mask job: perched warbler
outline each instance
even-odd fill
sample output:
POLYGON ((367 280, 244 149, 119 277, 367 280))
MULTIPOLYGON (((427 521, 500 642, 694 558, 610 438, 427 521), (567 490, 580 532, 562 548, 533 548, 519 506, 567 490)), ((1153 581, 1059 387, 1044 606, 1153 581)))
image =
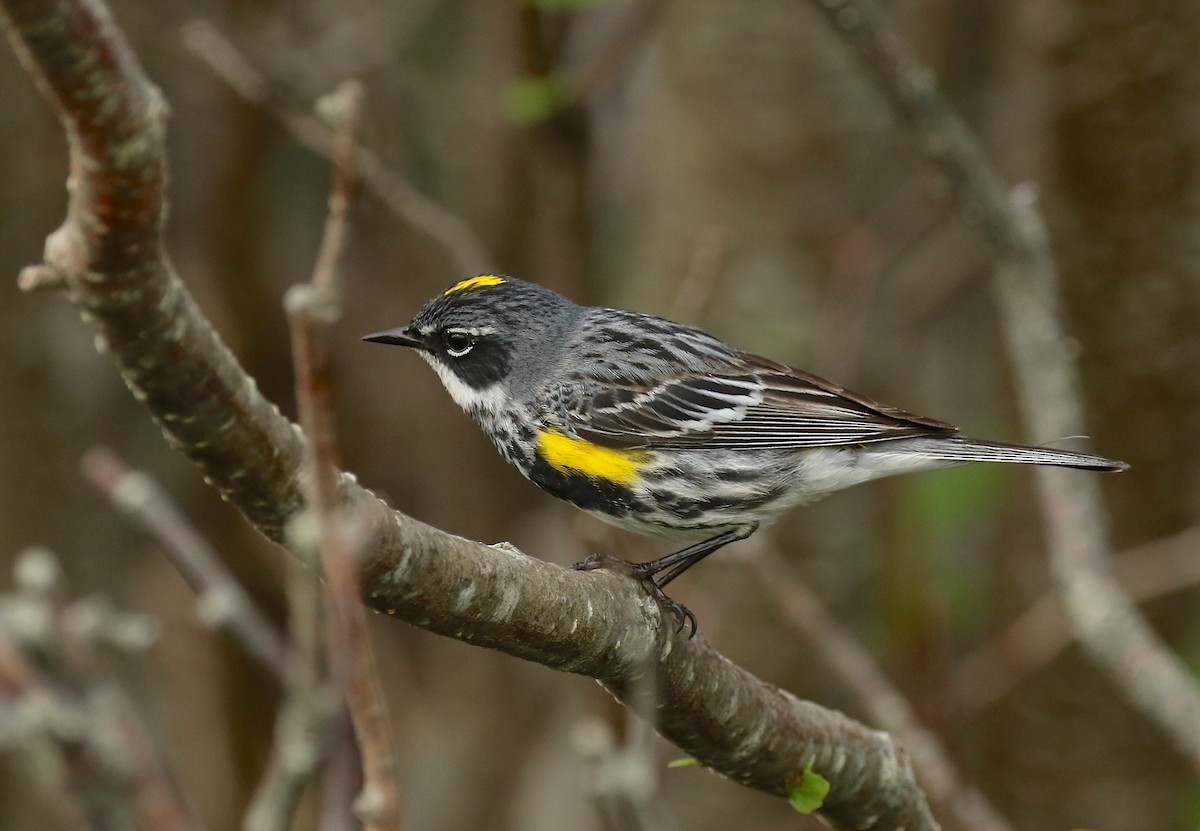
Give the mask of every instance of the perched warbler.
POLYGON ((430 364, 455 402, 473 417, 506 459, 543 490, 605 520, 635 531, 698 542, 641 565, 594 554, 576 568, 615 567, 639 579, 679 622, 697 628, 694 614, 665 595, 663 588, 690 567, 729 542, 743 539, 788 509, 849 486, 890 475, 980 461, 1053 465, 1104 471, 1124 470, 1126 463, 1074 452, 967 438, 952 425, 884 405, 811 374, 735 348, 695 328, 639 312, 579 305, 544 287, 506 276, 482 275, 462 280, 428 302, 408 325, 366 336, 364 340, 413 348, 430 364))

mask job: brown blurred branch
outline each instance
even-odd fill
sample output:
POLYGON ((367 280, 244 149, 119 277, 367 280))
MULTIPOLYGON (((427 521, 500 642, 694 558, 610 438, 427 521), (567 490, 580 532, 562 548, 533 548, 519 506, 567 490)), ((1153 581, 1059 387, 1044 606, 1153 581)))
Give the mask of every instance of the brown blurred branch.
MULTIPOLYGON (((964 721, 1000 700, 1018 684, 1048 664, 1074 642, 1073 634, 1057 596, 1047 593, 1032 604, 996 636, 959 661, 952 674, 950 699, 954 702, 956 720, 964 721)), ((1178 534, 1122 553, 1115 560, 1116 573, 1129 595, 1140 603, 1169 593, 1200 584, 1200 528, 1194 527, 1178 534)))
MULTIPOLYGON (((646 721, 632 718, 625 743, 620 742, 609 725, 598 719, 590 719, 577 725, 572 732, 573 744, 587 765, 587 779, 602 826, 607 831, 675 831, 679 825, 667 810, 661 797, 657 762, 653 749, 652 735, 646 721)), ((647 673, 646 686, 653 687, 653 676, 647 673)))
MULTIPOLYGON (((926 152, 948 180, 963 219, 978 227, 999 258, 993 282, 1028 429, 1037 436, 1075 435, 1085 421, 1078 373, 1061 323, 1057 272, 1032 186, 1024 184, 1010 194, 964 125, 939 93, 930 72, 918 62, 874 0, 817 0, 816 5, 858 54, 901 113, 924 135, 926 152)), ((1159 639, 1121 589, 1113 575, 1106 519, 1097 479, 1058 468, 1039 468, 1036 474, 1052 572, 1074 634, 1093 659, 1146 717, 1158 724, 1179 751, 1200 771, 1200 689, 1177 657, 1159 639)))
POLYGON ((569 100, 582 100, 602 93, 611 87, 622 74, 627 72, 633 59, 657 27, 669 4, 669 0, 639 0, 620 12, 620 18, 609 35, 592 51, 575 71, 568 72, 563 80, 564 93, 569 100))
POLYGON ((982 793, 965 785, 960 774, 937 736, 918 721, 909 703, 858 641, 827 613, 817 596, 799 579, 792 574, 777 551, 767 542, 748 560, 756 571, 761 585, 788 623, 807 640, 822 662, 833 671, 855 696, 877 726, 895 735, 911 756, 918 777, 934 804, 942 807, 962 828, 974 831, 1012 831, 1009 823, 997 813, 982 793))
MULTIPOLYGON (((371 150, 362 147, 358 151, 358 171, 365 186, 398 218, 427 235, 440 245, 454 263, 456 272, 474 274, 495 271, 494 259, 481 239, 463 219, 420 191, 393 171, 371 150)), ((333 130, 311 113, 292 107, 274 92, 271 85, 215 26, 204 20, 195 20, 183 26, 183 44, 195 54, 240 97, 274 116, 301 145, 322 156, 331 157, 334 151, 333 130)))
POLYGON ((117 612, 101 599, 87 598, 67 603, 57 558, 45 549, 27 549, 16 558, 13 592, 0 598, 0 713, 0 753, 26 752, 36 763, 25 766, 31 782, 63 828, 154 829, 185 831, 193 826, 180 803, 162 761, 162 756, 129 698, 105 668, 105 653, 113 650, 143 654, 155 642, 155 626, 142 616, 117 612))
POLYGON ((362 120, 364 91, 359 82, 348 82, 326 100, 338 125, 334 138, 333 173, 328 215, 311 284, 294 286, 286 295, 285 304, 291 337, 299 418, 308 440, 304 479, 309 514, 315 520, 322 567, 330 589, 331 612, 328 639, 334 678, 344 693, 363 761, 364 789, 356 803, 356 811, 368 831, 386 831, 400 828, 396 776, 396 758, 375 659, 370 643, 358 577, 358 560, 370 533, 364 518, 337 503, 338 455, 333 417, 333 373, 327 342, 327 325, 338 317, 340 282, 337 276, 348 228, 348 209, 359 183, 356 169, 358 135, 362 120))
POLYGON ((324 613, 321 601, 318 561, 318 541, 308 513, 302 513, 293 524, 291 548, 301 562, 289 562, 287 587, 288 625, 291 641, 285 669, 283 699, 275 724, 271 753, 243 820, 244 831, 286 831, 291 828, 302 795, 327 753, 340 711, 334 686, 327 677, 327 648, 323 635, 324 613))
MULTIPOLYGON (((303 437, 256 388, 185 291, 163 250, 160 231, 165 215, 164 104, 99 0, 0 0, 0 23, 23 63, 56 108, 69 139, 73 175, 67 219, 47 243, 46 262, 65 275, 66 294, 95 328, 124 381, 159 423, 169 441, 195 462, 215 488, 267 536, 283 544, 288 523, 303 510, 303 437)), ((789 779, 809 765, 833 784, 820 813, 836 828, 930 830, 937 827, 913 779, 908 759, 889 737, 763 682, 717 653, 703 637, 683 638, 637 585, 611 572, 573 572, 501 547, 491 547, 445 534, 393 510, 345 474, 336 476, 336 503, 362 516, 376 536, 362 551, 360 578, 368 604, 429 630, 599 680, 621 700, 629 699, 632 677, 646 659, 656 662, 660 685, 657 728, 685 753, 737 782, 782 797, 789 779)))
POLYGON ((106 448, 96 447, 88 451, 81 463, 87 478, 108 497, 118 509, 127 514, 157 539, 166 556, 196 594, 199 614, 204 621, 229 632, 256 659, 278 679, 283 679, 285 646, 282 637, 271 622, 259 609, 208 542, 191 524, 158 483, 145 473, 129 469, 120 458, 106 448))

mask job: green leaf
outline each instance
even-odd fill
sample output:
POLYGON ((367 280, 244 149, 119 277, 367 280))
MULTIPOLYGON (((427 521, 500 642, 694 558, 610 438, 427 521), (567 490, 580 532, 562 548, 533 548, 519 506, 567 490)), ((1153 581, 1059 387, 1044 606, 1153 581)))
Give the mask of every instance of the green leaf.
POLYGON ((812 770, 812 763, 807 763, 801 771, 789 779, 785 784, 787 788, 789 801, 793 808, 800 813, 807 814, 814 812, 821 807, 830 789, 830 782, 812 770))
POLYGON ((533 124, 546 120, 566 104, 566 97, 560 81, 553 75, 524 77, 510 82, 503 92, 503 105, 505 113, 511 121, 521 124, 533 124))
POLYGON ((695 767, 700 766, 700 763, 695 759, 688 757, 684 757, 672 760, 667 765, 668 769, 678 768, 695 767))

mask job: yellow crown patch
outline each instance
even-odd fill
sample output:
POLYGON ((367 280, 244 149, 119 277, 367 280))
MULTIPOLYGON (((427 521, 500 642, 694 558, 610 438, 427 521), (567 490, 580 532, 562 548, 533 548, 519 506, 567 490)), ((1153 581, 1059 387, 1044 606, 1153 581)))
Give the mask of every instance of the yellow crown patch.
POLYGON ((444 292, 444 296, 476 288, 502 284, 506 281, 497 275, 488 275, 480 275, 465 279, 452 286, 444 292))

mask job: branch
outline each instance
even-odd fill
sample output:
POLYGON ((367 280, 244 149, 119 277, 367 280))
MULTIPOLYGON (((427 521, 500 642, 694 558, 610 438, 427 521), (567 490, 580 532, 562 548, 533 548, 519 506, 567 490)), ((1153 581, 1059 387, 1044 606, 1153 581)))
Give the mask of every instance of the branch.
POLYGON ((83 456, 82 467, 89 480, 108 497, 117 508, 135 520, 157 539, 168 559, 196 594, 198 615, 203 621, 227 631, 236 638, 243 648, 277 679, 283 678, 285 648, 282 636, 229 570, 208 542, 191 524, 158 483, 146 473, 129 469, 122 460, 106 448, 94 447, 83 456))
POLYGON ((16 557, 13 593, 0 597, 0 708, 5 714, 0 739, 0 751, 27 750, 34 763, 27 765, 30 781, 65 828, 156 829, 163 831, 186 831, 196 826, 179 801, 160 752, 132 702, 107 669, 107 652, 143 653, 156 641, 157 627, 145 617, 113 610, 103 599, 83 599, 68 603, 58 561, 47 549, 30 548, 16 557))
POLYGON ((763 590, 793 629, 804 636, 820 659, 858 699, 874 723, 896 736, 910 754, 919 778, 932 800, 969 831, 1012 831, 1012 827, 993 807, 982 793, 965 785, 949 754, 937 736, 920 722, 902 693, 893 685, 860 642, 828 613, 815 593, 789 571, 784 559, 768 542, 748 560, 756 572, 763 590))
MULTIPOLYGON (((977 226, 1000 259, 992 282, 1029 432, 1043 436, 1074 435, 1085 421, 1077 369, 1061 324, 1057 270, 1031 185, 1025 185, 1009 193, 966 128, 937 90, 930 72, 917 61, 873 0, 817 0, 816 4, 862 59, 899 111, 924 135, 926 152, 947 179, 963 218, 977 226)), ((1200 690, 1180 660, 1162 643, 1119 586, 1112 569, 1106 519, 1097 479, 1046 466, 1035 471, 1053 575, 1073 631, 1085 650, 1144 715, 1157 724, 1195 769, 1200 771, 1200 690)))
MULTIPOLYGON (((609 572, 575 572, 525 556, 508 546, 490 547, 446 534, 394 511, 344 473, 335 482, 337 504, 362 516, 375 535, 362 552, 360 576, 367 604, 431 631, 595 679, 625 701, 642 661, 652 661, 661 680, 657 728, 686 753, 737 782, 783 797, 787 781, 809 765, 833 786, 820 812, 833 826, 850 829, 932 829, 937 827, 913 779, 908 759, 889 737, 764 683, 719 654, 701 637, 690 640, 676 634, 656 603, 630 581, 609 572)), ((98 332, 123 380, 160 425, 169 442, 194 461, 215 488, 269 538, 284 544, 284 527, 304 508, 301 434, 259 392, 185 292, 162 249, 165 106, 99 0, 0 0, 0 21, 22 62, 55 106, 69 137, 73 178, 67 220, 47 243, 46 264, 63 275, 67 295, 98 332)))
MULTIPOLYGON (((964 723, 1008 694, 1019 684, 1046 666, 1075 642, 1055 593, 1047 592, 1032 603, 997 635, 959 660, 949 682, 957 723, 964 723)), ((1141 603, 1200 583, 1200 559, 1195 555, 1200 548, 1200 527, 1194 526, 1178 534, 1143 545, 1118 555, 1114 565, 1125 591, 1136 601, 1141 603)))
MULTIPOLYGON (((359 172, 366 187, 398 218, 424 233, 440 245, 461 273, 481 273, 494 271, 493 258, 486 246, 466 221, 423 193, 387 167, 380 157, 368 149, 360 149, 359 172)), ((204 61, 206 65, 242 99, 265 110, 284 126, 297 142, 319 155, 330 157, 334 155, 333 130, 310 114, 287 105, 273 91, 271 85, 215 26, 204 20, 193 20, 183 27, 183 44, 204 61)))
POLYGON ((327 647, 323 634, 324 615, 319 578, 317 540, 312 524, 300 521, 308 515, 302 515, 293 528, 295 550, 301 562, 289 563, 287 586, 288 622, 291 643, 285 667, 283 699, 275 724, 270 757, 243 819, 244 831, 288 831, 292 826, 302 795, 326 754, 341 711, 333 685, 327 677, 327 647))
POLYGON ((370 643, 356 566, 368 531, 357 515, 340 509, 337 499, 338 456, 333 414, 333 373, 327 342, 327 325, 337 318, 340 304, 340 262, 348 230, 348 210, 358 185, 356 162, 358 134, 361 125, 364 91, 358 82, 347 82, 325 100, 338 127, 334 140, 333 177, 326 223, 311 283, 292 287, 284 299, 291 336, 298 411, 308 442, 306 481, 310 515, 316 521, 322 567, 331 592, 328 637, 334 680, 342 689, 362 755, 364 786, 355 808, 367 831, 383 831, 400 828, 395 754, 375 658, 370 643))

